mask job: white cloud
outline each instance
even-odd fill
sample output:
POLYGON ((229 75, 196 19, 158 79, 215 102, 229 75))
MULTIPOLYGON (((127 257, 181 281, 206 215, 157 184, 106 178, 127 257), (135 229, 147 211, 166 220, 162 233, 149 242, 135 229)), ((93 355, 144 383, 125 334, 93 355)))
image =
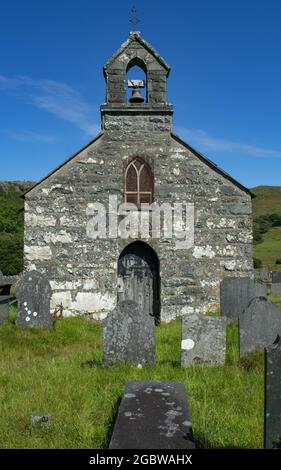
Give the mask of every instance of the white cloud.
POLYGON ((67 84, 51 80, 36 80, 29 77, 24 77, 20 76, 15 78, 11 78, 0 75, 0 90, 8 91, 22 98, 38 108, 42 109, 65 121, 69 122, 83 131, 87 135, 93 137, 96 133, 100 131, 100 126, 94 121, 97 111, 95 107, 90 105, 83 99, 79 93, 67 84))
POLYGON ((180 127, 176 127, 176 131, 179 135, 183 135, 186 139, 189 142, 196 147, 198 145, 198 150, 203 149, 201 150, 213 151, 211 150, 233 153, 240 153, 245 154, 256 157, 274 157, 281 158, 281 151, 256 146, 244 143, 241 143, 225 139, 214 137, 202 130, 198 129, 189 129, 180 127))

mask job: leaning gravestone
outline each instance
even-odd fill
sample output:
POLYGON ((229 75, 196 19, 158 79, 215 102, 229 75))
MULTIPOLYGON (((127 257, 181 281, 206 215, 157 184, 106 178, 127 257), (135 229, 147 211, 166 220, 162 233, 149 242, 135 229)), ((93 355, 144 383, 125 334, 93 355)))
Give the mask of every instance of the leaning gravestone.
POLYGON ((182 340, 181 344, 182 356, 182 366, 187 366, 198 363, 219 364, 223 364, 225 361, 226 343, 226 319, 227 318, 195 315, 187 315, 182 318, 182 340))
POLYGON ((155 326, 154 317, 143 311, 141 307, 134 301, 129 300, 118 303, 115 309, 109 313, 107 317, 104 321, 103 337, 104 359, 106 363, 113 364, 118 363, 140 365, 142 366, 147 365, 154 364, 155 360, 155 326))
POLYGON ((281 339, 279 335, 275 340, 274 344, 265 349, 265 397, 264 404, 265 402, 264 417, 264 447, 267 449, 281 449, 281 339))
POLYGON ((193 449, 195 448, 186 392, 183 384, 179 382, 167 381, 135 381, 127 383, 125 390, 124 396, 121 402, 109 447, 111 449, 193 449))
POLYGON ((263 297, 253 299, 248 306, 239 317, 239 342, 240 356, 242 356, 257 349, 263 349, 273 343, 276 338, 277 334, 281 335, 281 312, 275 304, 263 297))
POLYGON ((16 287, 18 303, 18 314, 16 324, 22 326, 32 328, 53 328, 53 323, 50 308, 51 288, 48 279, 40 273, 36 271, 31 271, 23 274, 17 284, 16 287))
POLYGON ((272 283, 271 287, 271 291, 274 295, 275 294, 281 295, 281 283, 272 283))
POLYGON ((272 283, 281 283, 281 270, 277 270, 279 271, 272 271, 272 283))
POLYGON ((266 296, 267 292, 267 286, 259 283, 255 283, 248 277, 243 277, 239 278, 235 277, 225 277, 220 284, 220 297, 221 315, 227 317, 228 321, 235 322, 238 320, 239 316, 248 305, 253 298, 261 296, 266 296))

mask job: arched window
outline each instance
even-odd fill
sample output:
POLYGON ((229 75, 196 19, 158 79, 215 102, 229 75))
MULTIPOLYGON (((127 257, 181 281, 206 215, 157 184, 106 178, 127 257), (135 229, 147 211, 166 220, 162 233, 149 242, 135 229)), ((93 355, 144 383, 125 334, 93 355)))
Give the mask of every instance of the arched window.
POLYGON ((135 204, 139 209, 142 203, 151 204, 153 201, 153 174, 150 166, 142 158, 137 157, 129 163, 126 169, 125 174, 125 202, 135 204))

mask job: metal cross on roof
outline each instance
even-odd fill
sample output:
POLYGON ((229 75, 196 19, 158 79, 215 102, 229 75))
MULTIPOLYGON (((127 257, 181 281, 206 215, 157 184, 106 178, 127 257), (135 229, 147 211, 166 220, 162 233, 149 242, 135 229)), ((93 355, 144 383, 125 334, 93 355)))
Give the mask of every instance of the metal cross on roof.
POLYGON ((137 11, 135 6, 133 6, 131 10, 132 18, 131 17, 130 21, 135 27, 140 21, 137 17, 137 11))

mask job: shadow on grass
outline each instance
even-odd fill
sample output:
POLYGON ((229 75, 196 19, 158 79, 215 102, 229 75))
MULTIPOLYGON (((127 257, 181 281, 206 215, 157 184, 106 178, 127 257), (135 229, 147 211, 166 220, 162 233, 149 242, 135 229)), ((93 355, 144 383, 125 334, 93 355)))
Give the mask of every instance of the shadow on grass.
POLYGON ((181 368, 181 363, 179 361, 167 360, 157 360, 156 365, 163 366, 169 366, 173 368, 181 368))
POLYGON ((88 360, 81 363, 81 367, 99 367, 104 368, 105 366, 104 362, 102 360, 98 360, 92 359, 94 360, 88 360))

